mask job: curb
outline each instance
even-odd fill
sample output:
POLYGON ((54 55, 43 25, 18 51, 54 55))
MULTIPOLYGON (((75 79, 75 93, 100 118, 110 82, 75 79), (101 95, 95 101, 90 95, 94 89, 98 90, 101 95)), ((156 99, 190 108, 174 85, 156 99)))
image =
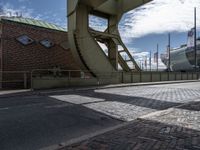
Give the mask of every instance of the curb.
POLYGON ((90 87, 74 88, 68 89, 58 90, 60 89, 56 90, 53 90, 45 91, 44 92, 42 91, 37 92, 42 95, 53 93, 65 92, 82 91, 92 90, 105 89, 116 88, 127 87, 142 86, 160 85, 165 84, 170 84, 183 83, 196 82, 200 82, 200 80, 185 80, 181 81, 172 81, 156 82, 151 82, 139 83, 135 83, 119 84, 112 85, 102 86, 96 86, 90 87))

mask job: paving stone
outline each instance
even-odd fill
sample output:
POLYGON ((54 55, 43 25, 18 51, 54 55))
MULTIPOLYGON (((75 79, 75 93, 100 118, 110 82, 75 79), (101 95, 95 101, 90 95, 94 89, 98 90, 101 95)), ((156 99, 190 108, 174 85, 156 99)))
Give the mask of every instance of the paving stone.
MULTIPOLYGON (((86 142, 80 142, 78 147, 82 146, 82 144, 84 148, 85 146, 89 149, 101 149, 101 147, 106 147, 107 150, 114 149, 130 150, 128 149, 137 150, 200 150, 200 131, 199 124, 198 120, 200 116, 200 112, 186 109, 188 110, 175 108, 167 110, 161 113, 156 114, 152 115, 148 115, 140 118, 140 119, 130 122, 130 124, 123 127, 98 136, 93 138, 86 142), (181 117, 185 116, 185 120, 181 117), (115 140, 109 140, 113 138, 115 140), (183 119, 177 119, 181 118, 183 119)), ((61 149, 64 150, 71 149, 76 150, 77 146, 76 148, 72 145, 61 149)))
MULTIPOLYGON (((130 150, 128 149, 137 150, 186 150, 199 149, 200 141, 200 88, 196 88, 186 87, 177 88, 172 86, 162 87, 164 86, 145 86, 116 88, 95 90, 95 91, 90 90, 86 92, 75 93, 79 95, 77 100, 77 95, 74 103, 82 105, 90 109, 106 114, 106 115, 126 121, 131 121, 128 125, 95 137, 85 141, 65 147, 62 150, 70 149, 75 150, 83 148, 96 150, 100 149, 115 150, 117 149, 122 150, 130 150)), ((68 96, 64 96, 64 101, 69 100, 70 104, 74 102, 68 96)))

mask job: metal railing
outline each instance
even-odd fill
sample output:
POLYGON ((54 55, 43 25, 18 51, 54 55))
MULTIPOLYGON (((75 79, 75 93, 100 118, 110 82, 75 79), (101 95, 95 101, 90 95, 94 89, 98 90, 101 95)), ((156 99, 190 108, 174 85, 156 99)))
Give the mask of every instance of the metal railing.
POLYGON ((169 72, 159 71, 161 72, 154 71, 132 72, 125 72, 121 71, 117 72, 107 72, 97 74, 102 78, 97 78, 92 76, 91 72, 90 72, 86 70, 62 70, 58 68, 53 68, 55 69, 37 69, 30 71, 32 72, 26 71, 0 71, 0 89, 5 88, 25 88, 23 89, 32 88, 33 90, 33 81, 38 80, 38 84, 40 87, 40 81, 57 82, 57 81, 62 82, 66 82, 66 86, 76 85, 80 85, 82 82, 82 85, 86 85, 90 84, 97 85, 107 84, 122 83, 127 83, 150 82, 167 81, 186 80, 198 80, 200 77, 200 72, 169 72))
MULTIPOLYGON (((35 69, 31 71, 31 77, 34 78, 32 77, 38 78, 53 77, 55 78, 60 77, 71 78, 75 78, 88 79, 93 78, 92 73, 90 71, 86 70, 70 70, 54 69, 35 69)), ((99 75, 103 78, 111 78, 115 77, 121 72, 106 72, 102 73, 98 73, 98 75, 99 75)))
POLYGON ((52 77, 56 78, 58 77, 77 78, 88 78, 92 76, 89 76, 90 72, 89 71, 75 70, 69 70, 53 69, 35 69, 31 71, 31 80, 33 77, 37 78, 52 77))
POLYGON ((46 84, 45 88, 49 86, 46 85, 52 85, 56 83, 60 83, 60 86, 69 86, 90 85, 101 85, 106 84, 125 83, 129 83, 148 82, 171 81, 182 80, 195 80, 199 79, 200 75, 200 73, 198 72, 171 72, 159 71, 161 72, 153 71, 131 72, 125 72, 121 71, 117 72, 108 72, 100 73, 96 76, 100 76, 100 78, 94 77, 92 75, 89 71, 84 70, 71 70, 51 69, 36 69, 31 72, 31 87, 34 88, 35 84, 33 85, 33 81, 38 81, 36 82, 38 87, 39 86, 46 84))
POLYGON ((22 88, 27 89, 28 87, 28 81, 30 77, 30 72, 26 71, 0 71, 0 89, 7 88, 22 88))

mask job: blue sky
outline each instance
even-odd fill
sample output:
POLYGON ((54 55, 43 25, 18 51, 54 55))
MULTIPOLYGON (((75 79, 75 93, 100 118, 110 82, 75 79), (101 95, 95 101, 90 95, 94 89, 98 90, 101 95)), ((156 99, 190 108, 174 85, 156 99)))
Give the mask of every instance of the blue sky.
POLYGON ((1 0, 0 2, 0 6, 5 10, 12 13, 12 15, 15 15, 15 11, 16 12, 22 13, 24 17, 28 17, 46 21, 57 24, 64 27, 66 26, 66 0, 57 0, 59 1, 51 0, 1 0))
MULTIPOLYGON (((141 60, 146 55, 148 55, 150 50, 155 52, 157 43, 159 44, 160 49, 160 53, 164 53, 166 49, 167 43, 167 35, 170 31, 172 42, 171 40, 172 47, 177 47, 187 42, 187 31, 193 27, 193 8, 197 6, 197 15, 200 15, 200 5, 199 0, 154 0, 154 1, 142 7, 131 11, 124 15, 121 22, 119 27, 121 34, 123 40, 127 46, 133 53, 137 58, 141 60)), ((8 16, 11 12, 13 16, 18 12, 23 14, 24 17, 34 18, 36 19, 43 20, 65 27, 67 26, 66 11, 66 0, 57 0, 59 1, 51 0, 0 0, 0 7, 8 16)), ((97 19, 93 19, 93 25, 100 27, 104 25, 97 19)), ((197 16, 197 24, 199 30, 200 24, 200 16, 197 16)), ((161 68, 163 65, 161 63, 161 68)))

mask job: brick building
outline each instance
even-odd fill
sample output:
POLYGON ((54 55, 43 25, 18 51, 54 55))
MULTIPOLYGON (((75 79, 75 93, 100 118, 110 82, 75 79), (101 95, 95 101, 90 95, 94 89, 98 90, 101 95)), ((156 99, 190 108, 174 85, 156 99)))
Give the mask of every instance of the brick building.
POLYGON ((67 41, 67 33, 64 29, 53 24, 47 23, 47 22, 30 19, 25 18, 13 17, 1 17, 0 20, 0 81, 6 81, 11 76, 17 79, 17 75, 18 77, 22 70, 23 71, 31 72, 34 69, 48 69, 52 68, 56 66, 61 69, 70 70, 75 70, 79 69, 78 65, 75 62, 70 51, 68 42, 67 41), (18 73, 13 73, 13 71, 20 72, 18 73))

